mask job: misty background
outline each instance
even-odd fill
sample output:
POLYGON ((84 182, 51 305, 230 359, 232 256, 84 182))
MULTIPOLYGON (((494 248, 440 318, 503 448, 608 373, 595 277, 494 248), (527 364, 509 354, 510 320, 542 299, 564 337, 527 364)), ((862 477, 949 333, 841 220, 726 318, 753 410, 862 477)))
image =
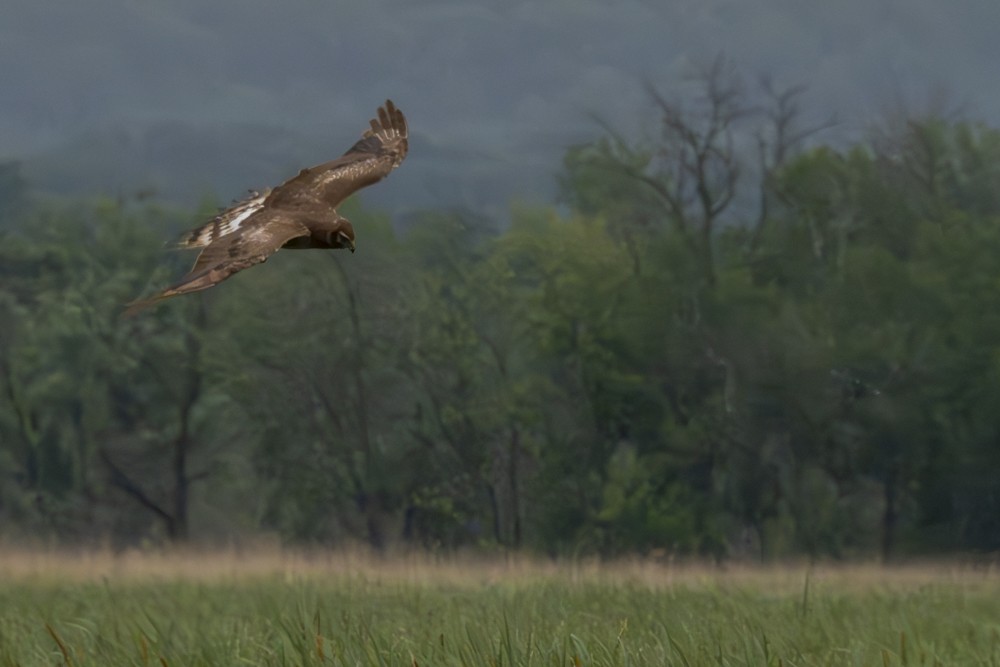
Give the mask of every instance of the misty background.
POLYGON ((211 197, 224 202, 254 188, 277 184, 303 167, 342 153, 356 138, 377 106, 389 96, 408 114, 412 133, 410 158, 388 186, 361 196, 398 217, 416 209, 455 208, 504 217, 510 201, 551 201, 565 149, 601 133, 596 117, 632 137, 649 128, 647 82, 669 97, 722 52, 749 79, 765 74, 781 85, 806 84, 804 116, 839 120, 835 133, 847 140, 893 109, 944 102, 986 122, 1000 120, 1000 98, 995 65, 1000 59, 1000 4, 987 0, 942 3, 931 0, 847 0, 835 3, 706 0, 594 2, 589 0, 416 2, 406 0, 242 2, 92 0, 86 3, 13 0, 0 9, 0 161, 19 160, 32 188, 52 194, 129 196, 141 191, 187 206, 211 197))

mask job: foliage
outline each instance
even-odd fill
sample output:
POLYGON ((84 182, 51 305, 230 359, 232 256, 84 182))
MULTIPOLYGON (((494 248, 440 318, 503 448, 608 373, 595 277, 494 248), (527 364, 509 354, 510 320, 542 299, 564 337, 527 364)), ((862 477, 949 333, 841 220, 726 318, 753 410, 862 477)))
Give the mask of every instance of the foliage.
POLYGON ((130 544, 168 540, 227 541, 267 533, 297 543, 535 550, 546 553, 679 553, 726 558, 847 557, 997 549, 997 468, 1000 214, 996 190, 1000 132, 980 125, 914 118, 853 147, 804 146, 810 130, 796 128, 795 90, 764 95, 775 106, 762 115, 723 63, 714 66, 695 112, 654 93, 651 108, 661 131, 653 140, 635 144, 614 133, 568 152, 561 183, 567 208, 514 206, 509 226, 499 232, 463 214, 428 211, 401 233, 383 216, 356 206, 347 212, 360 229, 358 254, 286 252, 205 294, 171 301, 134 319, 120 318, 121 304, 180 272, 180 264, 157 250, 163 239, 200 218, 141 201, 51 202, 28 196, 14 166, 3 167, 0 273, 0 536, 130 544))

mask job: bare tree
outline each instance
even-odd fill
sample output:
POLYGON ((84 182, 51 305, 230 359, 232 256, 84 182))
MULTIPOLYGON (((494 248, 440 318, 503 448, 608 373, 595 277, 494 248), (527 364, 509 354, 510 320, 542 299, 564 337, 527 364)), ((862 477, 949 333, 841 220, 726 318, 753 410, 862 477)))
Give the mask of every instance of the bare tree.
POLYGON ((706 69, 695 76, 701 92, 689 107, 678 101, 669 100, 650 83, 646 86, 659 120, 659 136, 652 146, 635 146, 604 124, 609 139, 601 145, 600 158, 608 169, 627 176, 653 194, 667 221, 699 260, 701 275, 707 286, 715 286, 716 274, 713 239, 720 218, 734 202, 742 169, 735 141, 735 125, 753 111, 746 103, 742 83, 728 59, 719 57, 706 69))
POLYGON ((805 84, 798 84, 778 89, 770 77, 761 77, 760 88, 765 98, 763 113, 765 122, 755 131, 759 176, 759 206, 756 218, 753 223, 748 249, 751 255, 758 249, 771 213, 771 208, 775 199, 788 201, 786 196, 779 191, 776 176, 779 172, 810 137, 837 124, 835 115, 816 124, 802 124, 802 113, 799 101, 806 90, 805 84))
MULTIPOLYGON (((698 259, 702 280, 711 288, 716 282, 715 240, 724 218, 734 223, 747 222, 750 253, 758 248, 776 198, 776 175, 811 136, 834 125, 834 118, 815 124, 804 124, 799 101, 806 88, 802 84, 781 88, 765 77, 759 79, 761 101, 754 104, 732 62, 721 56, 691 78, 698 92, 685 100, 670 99, 649 83, 646 87, 658 118, 659 135, 647 146, 633 144, 602 122, 607 137, 598 145, 597 157, 607 170, 627 177, 653 196, 668 223, 698 259), (756 196, 758 203, 756 214, 746 217, 743 203, 756 196), (748 175, 756 180, 756 195, 752 185, 744 185, 748 175)), ((633 240, 626 234, 626 242, 633 240)))

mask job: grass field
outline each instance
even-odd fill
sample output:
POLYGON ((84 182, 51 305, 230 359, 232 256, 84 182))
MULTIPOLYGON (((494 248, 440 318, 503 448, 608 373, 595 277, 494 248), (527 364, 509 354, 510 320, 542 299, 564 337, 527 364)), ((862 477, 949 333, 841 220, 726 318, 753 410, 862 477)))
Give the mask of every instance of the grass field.
POLYGON ((717 569, 635 563, 556 565, 536 562, 442 563, 413 557, 383 562, 358 556, 284 555, 278 553, 153 555, 57 554, 0 552, 0 665, 418 665, 425 667, 444 665, 1000 665, 1000 577, 991 571, 941 567, 885 569, 870 566, 845 568, 717 569))

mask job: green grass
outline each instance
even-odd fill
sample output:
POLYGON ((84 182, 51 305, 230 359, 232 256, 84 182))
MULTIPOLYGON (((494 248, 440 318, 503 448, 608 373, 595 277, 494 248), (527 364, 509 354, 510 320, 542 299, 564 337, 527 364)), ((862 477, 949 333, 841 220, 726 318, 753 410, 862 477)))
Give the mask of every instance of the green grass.
POLYGON ((873 567, 835 570, 719 571, 637 564, 564 567, 540 564, 444 564, 409 561, 366 563, 364 559, 292 558, 251 559, 219 556, 84 558, 0 555, 0 665, 419 665, 425 667, 444 665, 1000 665, 1000 578, 990 573, 929 568, 888 571, 873 567))

